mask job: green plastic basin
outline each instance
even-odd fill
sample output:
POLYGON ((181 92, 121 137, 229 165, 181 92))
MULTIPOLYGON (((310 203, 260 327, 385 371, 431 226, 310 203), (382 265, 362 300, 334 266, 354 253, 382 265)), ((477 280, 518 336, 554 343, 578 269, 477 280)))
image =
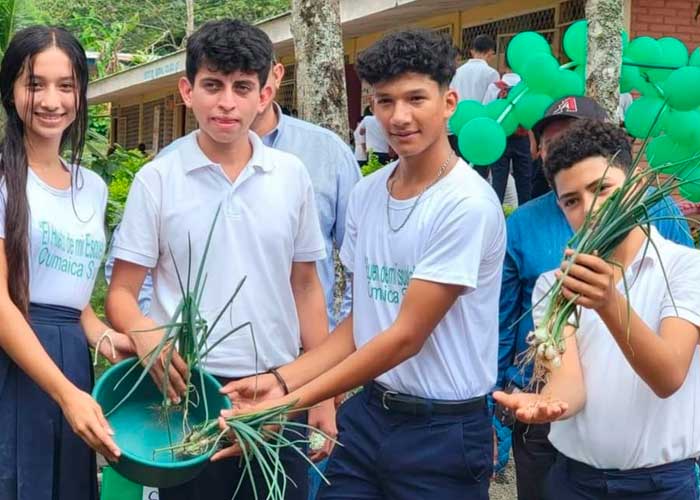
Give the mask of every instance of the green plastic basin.
MULTIPOLYGON (((169 418, 165 418, 161 408, 163 397, 150 376, 146 376, 133 394, 107 418, 115 433, 114 438, 122 453, 119 461, 111 465, 119 474, 138 484, 161 488, 180 485, 196 477, 207 464, 212 453, 189 457, 179 457, 170 452, 155 451, 181 442, 183 438, 182 413, 179 409, 168 411, 169 418)), ((114 365, 99 378, 93 390, 93 396, 107 415, 111 411, 135 383, 142 370, 137 368, 115 388, 118 383, 137 360, 132 358, 114 365)), ((210 419, 218 416, 220 410, 232 407, 229 398, 219 393, 220 385, 214 377, 203 371, 210 419)), ((205 408, 202 400, 195 406, 189 406, 189 424, 194 425, 205 421, 205 408)), ((201 393, 199 371, 194 368, 191 381, 201 393)))

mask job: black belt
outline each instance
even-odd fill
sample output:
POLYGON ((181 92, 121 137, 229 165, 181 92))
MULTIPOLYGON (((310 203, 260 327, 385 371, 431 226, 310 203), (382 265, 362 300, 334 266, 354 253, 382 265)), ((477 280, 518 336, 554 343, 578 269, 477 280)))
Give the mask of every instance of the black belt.
POLYGON ((374 382, 369 384, 365 388, 371 398, 379 402, 384 409, 393 412, 418 416, 439 415, 464 415, 483 409, 487 407, 486 396, 480 396, 466 400, 450 401, 429 399, 403 394, 389 390, 374 382))

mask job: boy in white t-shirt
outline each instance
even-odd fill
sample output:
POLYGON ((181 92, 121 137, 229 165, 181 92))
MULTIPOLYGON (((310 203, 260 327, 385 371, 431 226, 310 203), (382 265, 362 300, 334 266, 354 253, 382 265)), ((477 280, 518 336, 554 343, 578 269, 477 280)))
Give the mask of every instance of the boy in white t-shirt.
MULTIPOLYGON (((338 414, 339 441, 330 458, 326 474, 331 486, 322 487, 319 498, 324 500, 346 498, 383 499, 487 499, 493 452, 491 421, 485 398, 495 383, 498 334, 498 300, 505 245, 505 222, 498 199, 488 184, 451 151, 444 125, 455 109, 458 95, 448 87, 455 69, 455 48, 440 35, 424 30, 410 30, 389 35, 361 54, 357 66, 358 74, 373 87, 374 110, 400 160, 361 180, 351 195, 341 259, 353 275, 353 312, 317 350, 278 370, 292 392, 284 399, 272 376, 259 377, 256 394, 272 399, 261 407, 294 401, 301 408, 365 384, 365 390, 342 405, 338 414)), ((257 386, 250 378, 230 385, 235 400, 252 399, 257 386)), ((235 447, 219 452, 219 457, 237 453, 235 447)))
MULTIPOLYGON (((566 266, 541 276, 533 294, 533 303, 538 303, 556 279, 563 280, 563 295, 581 306, 578 330, 569 329, 560 368, 551 367, 550 378, 540 394, 494 394, 495 399, 512 410, 525 423, 552 422, 549 439, 560 454, 547 479, 548 499, 613 499, 695 500, 697 496, 693 464, 700 451, 700 356, 698 349, 700 318, 700 252, 665 240, 653 226, 648 234, 640 227, 635 227, 616 249, 612 259, 621 264, 624 271, 593 255, 579 255, 565 277, 566 266), (625 297, 623 271, 630 295, 625 297)), ((578 123, 552 145, 544 170, 558 197, 559 204, 573 229, 579 228, 594 201, 597 207, 621 185, 632 164, 631 147, 624 131, 612 124, 587 121, 578 123)), ((543 317, 545 302, 534 310, 535 325, 543 317)))
MULTIPOLYGON (((329 333, 323 292, 316 270, 316 262, 325 258, 325 245, 320 229, 312 185, 305 166, 293 155, 265 146, 257 135, 248 129, 273 96, 271 87, 265 86, 273 57, 271 39, 258 28, 239 21, 223 20, 206 23, 187 40, 186 75, 178 84, 185 104, 192 109, 200 128, 141 169, 135 177, 112 253, 116 259, 107 302, 107 312, 112 324, 130 333, 140 358, 147 356, 162 337, 162 332, 144 333, 156 326, 168 323, 182 296, 174 259, 183 281, 189 267, 188 234, 191 238, 191 260, 193 270, 200 264, 215 213, 222 208, 213 231, 205 268, 208 280, 198 308, 211 326, 243 277, 248 277, 230 309, 211 332, 210 343, 215 343, 236 326, 250 321, 254 328, 255 340, 247 330, 226 338, 208 354, 203 365, 223 383, 275 369, 296 359, 300 349, 313 350, 329 333), (153 269, 154 291, 149 317, 145 317, 138 308, 137 295, 148 269, 153 269)), ((184 485, 159 491, 161 500, 230 500, 245 469, 236 459, 209 465, 199 476, 184 485)), ((286 473, 291 479, 285 499, 307 500, 307 462, 291 449, 282 451, 286 473)), ((184 363, 176 353, 169 375, 171 386, 167 396, 177 401, 185 389, 183 379, 184 363)), ((256 471, 257 495, 246 476, 239 494, 241 498, 267 497, 268 492, 256 471)), ((161 384, 165 363, 154 363, 153 378, 161 384)), ((334 411, 331 400, 310 411, 334 411)))

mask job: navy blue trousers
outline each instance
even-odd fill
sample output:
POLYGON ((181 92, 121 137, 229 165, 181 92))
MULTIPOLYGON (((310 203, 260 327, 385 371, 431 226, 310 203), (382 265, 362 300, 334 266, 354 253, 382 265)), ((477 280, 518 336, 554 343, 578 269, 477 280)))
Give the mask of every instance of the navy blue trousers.
POLYGON ((379 402, 369 396, 370 391, 366 389, 339 407, 337 418, 339 444, 333 449, 325 474, 331 485, 322 484, 318 500, 424 500, 428 499, 451 500, 475 500, 488 499, 488 488, 493 465, 493 439, 490 414, 487 408, 462 416, 414 416, 390 412, 384 409, 379 402))
POLYGON ((555 463, 550 470, 546 486, 547 500, 696 500, 698 496, 694 467, 695 461, 690 459, 654 467, 622 471, 614 470, 597 469, 571 459, 559 454, 555 463))
POLYGON ((519 206, 525 203, 531 198, 532 182, 532 162, 530 150, 530 142, 528 136, 513 135, 507 139, 507 146, 505 151, 501 158, 495 163, 491 165, 492 185, 502 204, 507 186, 508 176, 511 171, 511 159, 512 161, 512 172, 515 182, 519 206))
MULTIPOLYGON (((59 406, 10 359, 4 351, 0 350, 0 500, 96 500, 97 494, 95 454, 72 430, 62 414, 59 406)), ((87 341, 79 322, 80 311, 60 306, 31 304, 29 313, 31 325, 44 348, 70 381, 79 388, 89 393, 92 386, 92 369, 87 341)))

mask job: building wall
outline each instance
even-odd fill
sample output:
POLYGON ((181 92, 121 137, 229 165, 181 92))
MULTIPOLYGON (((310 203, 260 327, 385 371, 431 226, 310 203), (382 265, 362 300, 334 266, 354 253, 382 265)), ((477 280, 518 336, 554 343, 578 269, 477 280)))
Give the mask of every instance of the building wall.
POLYGON ((668 36, 673 36, 685 42, 690 50, 700 45, 700 22, 694 19, 698 5, 697 0, 632 0, 631 33, 632 37, 643 36, 651 36, 657 38, 668 36))

